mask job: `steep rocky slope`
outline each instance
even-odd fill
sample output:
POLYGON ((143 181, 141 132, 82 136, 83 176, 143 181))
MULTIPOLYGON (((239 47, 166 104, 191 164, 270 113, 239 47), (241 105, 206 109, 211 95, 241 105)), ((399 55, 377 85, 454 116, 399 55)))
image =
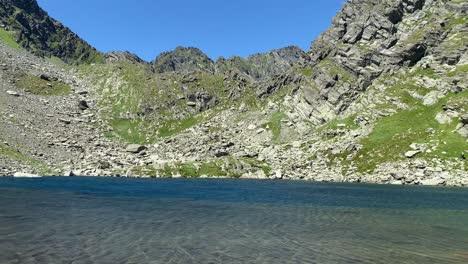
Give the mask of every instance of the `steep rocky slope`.
POLYGON ((46 12, 40 8, 35 0, 0 0, 0 30, 12 32, 17 43, 22 47, 32 52, 37 55, 45 57, 56 57, 68 63, 74 64, 85 63, 90 63, 102 60, 102 54, 96 50, 70 30, 59 22, 48 16, 46 12))
MULTIPOLYGON (((55 65, 21 51, 1 45, 2 62, 3 105, 0 137, 4 142, 0 152, 4 165, 0 163, 0 175, 18 172, 88 175, 110 175, 157 177, 234 177, 438 185, 468 185, 467 158, 468 152, 467 18, 468 2, 459 0, 409 0, 387 1, 354 0, 346 3, 343 9, 333 20, 332 26, 314 42, 307 53, 294 46, 248 57, 221 58, 214 61, 197 48, 181 48, 162 54, 149 64, 129 52, 114 52, 104 55, 105 63, 77 66, 55 65)), ((11 44, 11 35, 4 35, 3 42, 11 44)))

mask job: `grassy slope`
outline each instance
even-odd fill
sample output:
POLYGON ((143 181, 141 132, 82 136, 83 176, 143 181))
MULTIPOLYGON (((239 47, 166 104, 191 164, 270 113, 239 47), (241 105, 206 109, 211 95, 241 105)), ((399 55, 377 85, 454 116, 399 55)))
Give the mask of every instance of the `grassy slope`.
POLYGON ((4 44, 8 46, 16 49, 20 49, 20 47, 19 45, 14 39, 13 33, 5 30, 2 28, 0 28, 0 41, 4 43, 4 44))
POLYGON ((459 122, 455 120, 448 124, 440 124, 435 118, 445 104, 458 102, 464 105, 466 111, 467 104, 462 101, 468 97, 468 90, 458 94, 450 94, 435 105, 431 106, 425 106, 418 104, 412 109, 401 111, 394 115, 380 119, 375 124, 373 132, 361 142, 363 147, 352 161, 357 163, 360 171, 366 171, 374 169, 377 165, 386 162, 396 161, 405 159, 403 154, 410 149, 411 143, 426 143, 437 148, 429 153, 424 153, 419 156, 428 160, 435 158, 439 159, 458 158, 467 148, 466 139, 459 135, 454 131, 459 122), (435 133, 431 133, 431 129, 434 129, 435 133))
POLYGON ((37 173, 39 173, 42 175, 49 175, 53 174, 53 170, 47 166, 47 165, 42 162, 20 152, 12 148, 1 143, 0 144, 0 155, 9 159, 13 160, 31 167, 35 169, 37 173))
POLYGON ((18 75, 18 79, 16 83, 16 86, 24 90, 37 95, 50 96, 61 96, 70 94, 71 90, 70 85, 63 83, 59 81, 48 81, 44 80, 37 76, 33 75, 26 74, 18 75))
MULTIPOLYGON (((398 80, 395 85, 386 89, 383 93, 393 98, 397 98, 399 102, 405 104, 408 108, 403 110, 399 109, 394 105, 390 103, 374 106, 379 109, 395 110, 395 114, 378 119, 374 124, 373 132, 367 137, 361 140, 362 147, 350 160, 348 156, 353 152, 347 152, 336 155, 328 155, 335 162, 340 161, 345 165, 356 165, 359 172, 372 172, 379 164, 405 160, 404 153, 410 150, 410 145, 414 143, 428 144, 430 151, 419 154, 417 158, 423 158, 427 160, 438 159, 443 160, 460 158, 461 154, 468 150, 467 140, 454 131, 460 122, 454 118, 450 124, 440 124, 436 119, 437 114, 443 112, 443 105, 455 105, 459 107, 461 112, 468 112, 468 90, 456 94, 451 92, 432 106, 424 106, 421 99, 415 99, 414 94, 424 96, 432 90, 421 86, 414 81, 421 77, 437 79, 441 76, 430 69, 417 69, 411 73, 405 75, 383 76, 384 79, 394 78, 398 80)), ((459 66, 454 71, 445 73, 450 76, 466 76, 468 69, 464 66, 459 66)), ((345 120, 334 120, 325 127, 333 129, 336 124, 341 123, 353 126, 352 117, 345 120)))
POLYGON ((215 75, 204 73, 199 73, 195 81, 185 82, 181 76, 170 74, 163 74, 155 75, 146 65, 137 65, 125 62, 121 63, 78 67, 79 71, 86 76, 92 76, 97 87, 100 98, 98 104, 103 110, 101 114, 113 131, 107 135, 120 138, 124 141, 134 143, 144 143, 151 142, 160 137, 167 137, 179 133, 212 117, 214 113, 232 103, 227 100, 227 91, 222 75, 215 75), (201 90, 220 99, 221 106, 206 112, 200 113, 187 105, 186 95, 201 90), (152 109, 147 113, 141 114, 146 109, 152 109))

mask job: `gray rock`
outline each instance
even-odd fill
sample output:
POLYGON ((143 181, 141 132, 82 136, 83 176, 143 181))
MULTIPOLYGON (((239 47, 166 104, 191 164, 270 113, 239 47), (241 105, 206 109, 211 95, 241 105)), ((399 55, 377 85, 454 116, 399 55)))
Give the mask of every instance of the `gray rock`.
POLYGON ((435 177, 437 178, 428 179, 420 181, 421 186, 422 185, 433 186, 445 185, 446 184, 446 180, 439 177, 435 177))
POLYGON ((14 91, 9 90, 7 91, 6 92, 6 93, 12 96, 18 97, 22 95, 20 94, 19 93, 14 91))
POLYGON ((275 179, 283 179, 283 175, 281 170, 277 170, 275 173, 275 179))
POLYGON ((122 62, 129 62, 135 64, 145 64, 145 62, 140 58, 136 55, 127 51, 123 52, 118 51, 114 51, 105 54, 104 58, 107 62, 111 63, 122 62))
POLYGON ((131 144, 126 147, 126 152, 132 153, 136 154, 141 152, 147 149, 145 146, 137 144, 131 144))
POLYGON ((217 158, 222 157, 229 156, 229 153, 227 151, 223 150, 220 150, 216 151, 214 155, 216 156, 214 157, 219 157, 217 158))
POLYGON ((405 157, 409 158, 413 158, 420 153, 421 153, 421 150, 411 150, 413 151, 409 151, 405 153, 405 157))
POLYGON ((49 81, 56 81, 59 80, 55 77, 50 76, 49 74, 44 74, 44 73, 40 75, 40 77, 42 80, 49 81))
POLYGON ((72 177, 77 176, 74 171, 70 170, 65 172, 64 171, 63 176, 68 177, 72 177))
POLYGON ((444 112, 440 112, 436 115, 435 119, 441 124, 447 124, 452 122, 452 119, 444 112))
POLYGON ((80 100, 78 104, 79 109, 84 110, 85 110, 89 108, 89 106, 87 102, 88 101, 82 100, 80 100))
POLYGON ((433 91, 435 92, 431 92, 424 96, 423 101, 423 105, 430 106, 431 106, 437 103, 441 97, 442 99, 444 95, 443 93, 438 91, 433 91))
POLYGON ((467 137, 468 139, 468 125, 465 125, 463 126, 457 130, 457 133, 464 137, 467 137))
POLYGON ((78 94, 81 95, 87 95, 89 92, 86 90, 79 90, 75 92, 78 94))
POLYGON ((460 116, 460 120, 463 124, 467 125, 468 123, 468 114, 463 114, 460 116))
POLYGON ((16 172, 13 176, 13 177, 18 178, 41 178, 41 176, 33 174, 21 172, 16 172))
POLYGON ((63 123, 69 125, 67 124, 71 124, 71 120, 62 118, 59 118, 59 121, 63 123))

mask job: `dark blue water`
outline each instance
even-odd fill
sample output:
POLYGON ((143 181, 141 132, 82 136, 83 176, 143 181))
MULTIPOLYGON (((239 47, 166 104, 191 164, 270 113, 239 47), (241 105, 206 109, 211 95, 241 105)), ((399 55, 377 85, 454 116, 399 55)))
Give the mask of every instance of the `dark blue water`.
POLYGON ((305 182, 236 180, 148 180, 105 178, 58 178, 24 179, 0 178, 0 263, 71 263, 75 264, 88 263, 468 263, 468 189, 338 184, 321 184, 305 182))

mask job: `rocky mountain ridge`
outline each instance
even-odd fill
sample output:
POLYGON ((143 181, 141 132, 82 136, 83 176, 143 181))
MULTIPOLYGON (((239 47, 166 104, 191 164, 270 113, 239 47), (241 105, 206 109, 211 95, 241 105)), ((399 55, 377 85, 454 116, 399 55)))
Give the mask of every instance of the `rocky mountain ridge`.
POLYGON ((305 52, 294 46, 248 57, 212 60, 197 48, 179 48, 161 55, 150 64, 127 52, 114 52, 102 56, 106 62, 76 66, 56 65, 21 51, 0 45, 2 72, 1 79, 4 105, 0 113, 5 117, 0 128, 0 137, 4 142, 0 147, 0 174, 29 173, 49 174, 154 177, 232 177, 436 185, 468 185, 467 160, 468 143, 467 44, 467 2, 459 0, 409 0, 387 1, 354 0, 347 2, 334 19, 331 27, 314 41, 309 51, 305 52), (43 140, 34 140, 33 135, 40 135, 43 140))
POLYGON ((3 30, 15 32, 15 41, 22 47, 39 56, 48 57, 54 56, 69 64, 89 63, 102 61, 102 54, 92 47, 69 29, 51 17, 42 9, 39 6, 35 0, 0 0, 0 25, 3 30))

